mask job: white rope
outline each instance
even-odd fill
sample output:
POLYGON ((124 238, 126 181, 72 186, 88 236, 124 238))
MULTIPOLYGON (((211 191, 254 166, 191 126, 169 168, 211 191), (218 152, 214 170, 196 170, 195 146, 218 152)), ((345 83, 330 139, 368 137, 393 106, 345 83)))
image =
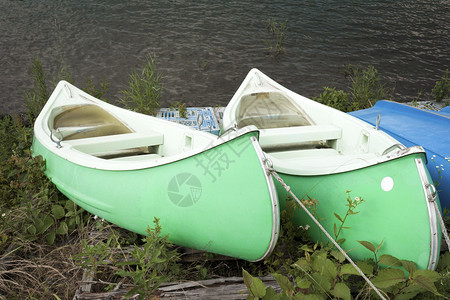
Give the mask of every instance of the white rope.
POLYGON ((437 201, 433 201, 434 207, 438 216, 438 217, 443 235, 447 245, 448 250, 450 253, 450 241, 445 224, 442 217, 440 210, 436 202, 437 201))
POLYGON ((381 299, 386 300, 386 299, 381 293, 365 275, 361 270, 346 253, 337 243, 326 230, 317 220, 311 213, 304 205, 295 195, 291 190, 291 189, 277 173, 273 168, 268 168, 269 172, 274 176, 276 180, 280 182, 281 184, 291 196, 295 199, 302 208, 317 225, 325 234, 335 246, 345 257, 353 266, 359 273, 369 285, 378 295, 381 299))

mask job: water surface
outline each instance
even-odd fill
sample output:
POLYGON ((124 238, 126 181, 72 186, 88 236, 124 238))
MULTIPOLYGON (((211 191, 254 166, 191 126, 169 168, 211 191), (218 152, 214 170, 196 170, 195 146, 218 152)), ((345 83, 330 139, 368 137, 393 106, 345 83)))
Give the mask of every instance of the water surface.
POLYGON ((344 75, 344 66, 348 64, 375 65, 383 81, 395 89, 393 95, 396 101, 410 101, 423 91, 423 98, 429 97, 434 84, 449 66, 449 21, 450 1, 365 1, 359 0, 323 1, 260 1, 256 0, 222 1, 203 0, 191 1, 134 0, 128 1, 109 0, 47 1, 23 0, 0 0, 0 106, 3 114, 23 110, 23 93, 31 87, 29 68, 34 57, 41 58, 48 73, 55 77, 60 66, 64 64, 68 66, 78 86, 82 86, 88 76, 97 83, 104 79, 111 83, 107 97, 114 103, 120 95, 119 91, 126 88, 129 75, 133 70, 142 66, 147 54, 156 56, 159 70, 164 76, 163 107, 180 100, 190 105, 203 106, 226 105, 250 69, 256 67, 285 86, 307 97, 317 96, 325 85, 346 89, 348 82, 344 75), (267 30, 268 17, 281 21, 288 19, 285 44, 286 52, 277 59, 267 54, 267 42, 271 37, 267 30))

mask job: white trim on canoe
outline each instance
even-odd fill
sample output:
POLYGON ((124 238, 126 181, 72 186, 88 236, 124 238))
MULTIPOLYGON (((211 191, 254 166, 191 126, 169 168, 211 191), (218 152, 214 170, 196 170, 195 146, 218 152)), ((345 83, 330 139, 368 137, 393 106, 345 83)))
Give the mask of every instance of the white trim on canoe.
POLYGON ((251 137, 252 144, 260 160, 261 166, 264 171, 265 176, 269 190, 269 194, 272 202, 273 216, 273 223, 271 240, 268 248, 264 255, 259 259, 257 261, 261 260, 271 254, 275 247, 279 236, 280 222, 280 210, 278 198, 274 183, 273 178, 271 174, 268 170, 266 164, 266 159, 264 154, 256 138, 255 137, 251 137))
POLYGON ((428 212, 430 224, 430 257, 428 265, 428 269, 433 270, 437 267, 437 262, 439 258, 440 247, 439 246, 439 234, 437 217, 432 202, 436 200, 437 196, 437 192, 432 184, 429 182, 423 161, 420 159, 414 159, 421 179, 425 197, 424 198, 426 201, 428 212))

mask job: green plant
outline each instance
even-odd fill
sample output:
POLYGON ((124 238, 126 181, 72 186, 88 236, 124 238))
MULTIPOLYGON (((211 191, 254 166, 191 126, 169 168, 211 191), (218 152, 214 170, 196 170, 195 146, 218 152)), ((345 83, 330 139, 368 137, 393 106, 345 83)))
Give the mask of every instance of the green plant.
POLYGON ((444 166, 444 164, 437 165, 435 158, 436 158, 436 155, 432 155, 431 160, 436 170, 437 174, 437 178, 433 183, 436 188, 441 184, 442 177, 443 179, 442 173, 445 169, 443 168, 448 164, 446 163, 450 163, 450 157, 445 157, 446 162, 444 166))
MULTIPOLYGON (((355 298, 370 299, 377 296, 351 264, 344 262, 344 256, 339 252, 330 248, 315 248, 302 247, 311 255, 298 258, 285 276, 279 272, 273 274, 282 291, 278 294, 270 287, 265 287, 261 280, 250 275, 247 271, 243 270, 244 282, 249 292, 249 299, 322 299, 326 298, 349 299, 355 298)), ((418 295, 443 297, 434 284, 445 279, 436 272, 429 270, 417 270, 415 265, 412 261, 401 260, 389 255, 383 255, 375 262, 371 260, 355 262, 357 265, 372 282, 389 299, 410 299, 418 295)), ((382 243, 377 247, 366 241, 359 242, 376 255, 380 248, 382 243)))
POLYGON ((152 57, 146 57, 146 63, 143 69, 139 72, 135 70, 130 76, 129 85, 127 90, 122 91, 123 97, 120 101, 127 108, 145 114, 154 115, 156 110, 160 107, 160 102, 162 88, 160 83, 161 77, 156 68, 156 59, 152 57))
POLYGON ((355 110, 367 108, 372 107, 378 100, 383 99, 387 96, 387 90, 385 84, 382 84, 379 76, 377 71, 374 66, 370 65, 366 69, 362 69, 360 66, 350 65, 346 65, 346 74, 351 81, 350 88, 350 93, 352 100, 350 109, 355 110))
POLYGON ((324 89, 323 93, 318 96, 320 97, 314 97, 313 100, 317 101, 323 104, 339 110, 345 112, 349 111, 349 97, 348 99, 349 94, 341 90, 337 90, 334 88, 324 87, 324 89))
POLYGON ((180 119, 181 118, 186 118, 187 114, 187 107, 186 103, 185 103, 181 100, 179 100, 171 105, 170 108, 172 110, 178 110, 180 119))
POLYGON ((5 115, 0 121, 0 158, 3 163, 12 155, 16 155, 21 156, 29 154, 29 149, 31 145, 32 141, 32 129, 28 126, 24 125, 24 121, 21 117, 17 116, 13 116, 5 115))
POLYGON ((127 293, 128 296, 138 293, 146 297, 150 295, 159 287, 161 283, 165 282, 175 275, 179 273, 179 267, 177 263, 179 256, 175 250, 167 250, 172 245, 168 240, 168 236, 161 236, 161 227, 159 224, 159 219, 155 217, 154 224, 154 228, 148 228, 146 237, 142 240, 144 243, 141 248, 135 245, 131 253, 132 260, 117 263, 118 266, 134 267, 132 268, 119 270, 116 274, 123 277, 130 277, 136 286, 127 293))
POLYGON ((448 78, 448 74, 449 72, 447 68, 445 72, 440 81, 437 81, 435 85, 432 90, 432 95, 433 93, 434 99, 438 102, 440 102, 448 97, 450 88, 450 82, 448 78))
POLYGON ((82 244, 83 250, 80 254, 74 255, 72 258, 77 264, 87 270, 91 280, 93 280, 97 275, 100 271, 98 267, 109 263, 105 259, 111 256, 111 249, 110 245, 111 241, 111 237, 105 243, 101 241, 97 242, 93 245, 89 244, 85 239, 82 240, 82 244))
POLYGON ((32 122, 34 121, 40 112, 47 101, 50 95, 46 80, 46 74, 43 68, 41 60, 39 58, 35 58, 31 66, 31 71, 34 81, 34 85, 33 89, 25 93, 25 98, 28 118, 32 122))
POLYGON ((353 200, 350 195, 350 191, 346 191, 347 195, 347 202, 346 206, 348 207, 347 211, 344 217, 343 218, 338 214, 336 212, 334 213, 335 217, 339 220, 340 224, 338 228, 335 222, 334 224, 334 231, 335 239, 337 243, 341 243, 345 241, 345 239, 338 239, 342 229, 350 229, 350 227, 348 227, 344 226, 345 223, 349 215, 355 215, 359 213, 359 211, 355 211, 356 207, 365 201, 363 199, 359 197, 355 197, 353 200))
POLYGON ((20 240, 35 241, 45 241, 50 245, 54 243, 57 236, 63 237, 74 231, 83 227, 87 219, 87 215, 82 208, 78 207, 59 192, 53 184, 48 180, 44 174, 45 163, 41 157, 21 156, 13 155, 6 160, 1 171, 0 179, 1 195, 5 200, 0 205, 1 210, 8 211, 7 215, 2 219, 2 225, 4 232, 20 240))
POLYGON ((285 51, 284 45, 284 41, 286 37, 287 23, 288 20, 286 19, 282 22, 278 22, 273 18, 269 17, 267 21, 267 28, 272 37, 273 38, 265 41, 268 46, 269 53, 276 57, 285 51))
POLYGON ((96 98, 101 99, 107 102, 104 98, 103 98, 109 87, 109 83, 105 80, 101 82, 99 87, 94 84, 91 78, 92 77, 88 77, 84 85, 84 86, 83 90, 87 93, 91 95, 96 98))
POLYGON ((386 254, 380 256, 378 261, 376 255, 380 248, 382 243, 376 247, 376 246, 367 241, 357 241, 360 243, 367 249, 373 253, 375 257, 375 262, 374 275, 371 282, 378 288, 381 289, 392 298, 399 299, 399 298, 408 299, 414 297, 420 293, 429 292, 439 297, 443 297, 443 295, 439 293, 434 283, 443 278, 436 271, 428 270, 417 270, 414 262, 406 260, 401 260, 386 254), (378 270, 381 265, 383 268, 378 270))
POLYGON ((418 102, 421 97, 423 93, 423 92, 424 91, 420 90, 419 89, 418 94, 411 102, 411 106, 416 107, 418 106, 418 102))

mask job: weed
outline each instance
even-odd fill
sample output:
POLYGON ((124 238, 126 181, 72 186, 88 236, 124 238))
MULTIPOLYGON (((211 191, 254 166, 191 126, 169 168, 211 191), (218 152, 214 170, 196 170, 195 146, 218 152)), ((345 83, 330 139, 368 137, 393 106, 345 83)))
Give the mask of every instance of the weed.
POLYGON ((418 102, 421 97, 423 93, 423 92, 424 91, 420 90, 419 89, 418 94, 411 102, 411 106, 416 107, 418 106, 418 102))
POLYGON ((109 84, 105 79, 101 82, 99 88, 95 85, 90 77, 88 77, 86 82, 85 82, 83 90, 94 97, 102 100, 108 102, 103 98, 109 87, 109 84))
POLYGON ((83 209, 80 208, 60 193, 56 188, 45 176, 43 171, 45 164, 41 157, 24 157, 13 155, 5 162, 0 180, 0 185, 2 188, 2 192, 1 196, 5 199, 0 206, 4 210, 9 212, 2 219, 3 232, 8 235, 13 239, 32 241, 46 242, 51 245, 55 243, 55 240, 58 236, 62 238, 84 226, 87 216, 83 209))
POLYGON ((372 107, 378 100, 383 99, 387 96, 387 90, 384 83, 382 84, 377 71, 372 65, 369 65, 367 69, 363 69, 359 66, 347 65, 345 72, 350 81, 350 92, 348 93, 342 90, 337 90, 334 88, 324 87, 324 91, 317 97, 313 97, 313 100, 342 111, 347 112, 372 107))
POLYGON ((359 66, 351 65, 346 65, 346 74, 350 80, 350 93, 352 100, 352 105, 351 109, 354 110, 362 109, 372 107, 378 100, 383 99, 387 96, 387 90, 384 83, 382 84, 377 70, 371 65, 368 66, 367 69, 363 69, 359 66))
MULTIPOLYGON (((308 255, 299 258, 285 274, 279 272, 272 274, 281 288, 281 292, 277 294, 271 287, 265 287, 261 280, 250 275, 247 271, 243 270, 244 282, 250 295, 248 299, 302 299, 306 296, 310 299, 336 298, 349 299, 353 297, 366 299, 376 297, 374 290, 368 286, 361 276, 351 264, 344 262, 344 256, 339 252, 330 248, 318 248, 316 244, 314 248, 302 247, 308 255)), ((378 260, 377 254, 383 243, 376 246, 366 241, 359 242, 374 254, 375 261, 371 260, 355 262, 357 265, 370 280, 379 289, 390 299, 410 299, 418 295, 425 295, 442 297, 442 292, 438 290, 435 284, 444 280, 449 281, 435 271, 427 270, 417 270, 415 265, 412 261, 401 260, 389 255, 381 255, 378 260)), ((449 267, 450 259, 447 260, 445 269, 449 267)))
POLYGON ((349 111, 349 97, 348 99, 349 94, 341 90, 337 90, 334 88, 324 87, 324 92, 317 97, 315 97, 312 99, 323 104, 339 110, 345 112, 349 111))
POLYGON ((49 89, 46 80, 46 75, 43 69, 42 63, 39 58, 35 58, 31 66, 31 71, 34 81, 34 89, 26 93, 25 92, 25 97, 28 117, 31 122, 35 122, 34 121, 40 112, 47 101, 50 95, 49 89))
POLYGON ((433 93, 434 99, 438 102, 440 102, 448 97, 449 95, 450 86, 450 82, 448 78, 449 71, 447 68, 445 72, 440 81, 437 81, 435 85, 432 90, 432 95, 433 93))
POLYGON ((186 103, 185 103, 181 100, 179 100, 171 105, 170 108, 172 110, 178 110, 180 119, 181 118, 186 118, 187 116, 187 108, 186 103))
POLYGON ((119 270, 116 274, 123 277, 130 277, 136 286, 129 291, 128 296, 138 293, 146 297, 150 295, 164 282, 171 279, 171 275, 179 273, 179 267, 176 263, 180 257, 176 251, 168 251, 168 247, 172 245, 168 240, 168 236, 161 237, 161 228, 159 224, 159 219, 155 218, 153 229, 147 228, 147 236, 142 240, 144 243, 142 247, 134 246, 134 249, 130 252, 132 260, 117 263, 116 266, 131 266, 135 268, 128 270, 119 270))
POLYGON ((123 97, 121 101, 125 108, 149 115, 155 115, 156 110, 161 107, 159 101, 160 101, 162 88, 160 83, 161 77, 156 68, 156 59, 152 57, 147 57, 145 67, 139 72, 135 70, 130 76, 129 85, 127 90, 122 91, 123 97))
POLYGON ((269 17, 267 21, 267 28, 272 37, 273 38, 265 41, 268 46, 269 53, 276 57, 281 54, 285 52, 284 41, 286 37, 287 23, 288 20, 286 19, 282 22, 278 22, 273 18, 269 17))
POLYGON ((344 239, 339 239, 339 236, 343 228, 344 229, 350 229, 350 227, 348 227, 344 226, 345 223, 349 215, 355 215, 359 213, 359 211, 355 211, 356 207, 365 201, 363 199, 359 197, 355 197, 353 200, 350 195, 350 191, 346 191, 347 195, 347 202, 346 206, 348 207, 347 211, 344 217, 343 218, 338 214, 336 212, 334 213, 335 217, 339 220, 340 224, 338 228, 335 222, 334 224, 334 231, 335 239, 337 243, 342 243, 346 240, 344 239))

